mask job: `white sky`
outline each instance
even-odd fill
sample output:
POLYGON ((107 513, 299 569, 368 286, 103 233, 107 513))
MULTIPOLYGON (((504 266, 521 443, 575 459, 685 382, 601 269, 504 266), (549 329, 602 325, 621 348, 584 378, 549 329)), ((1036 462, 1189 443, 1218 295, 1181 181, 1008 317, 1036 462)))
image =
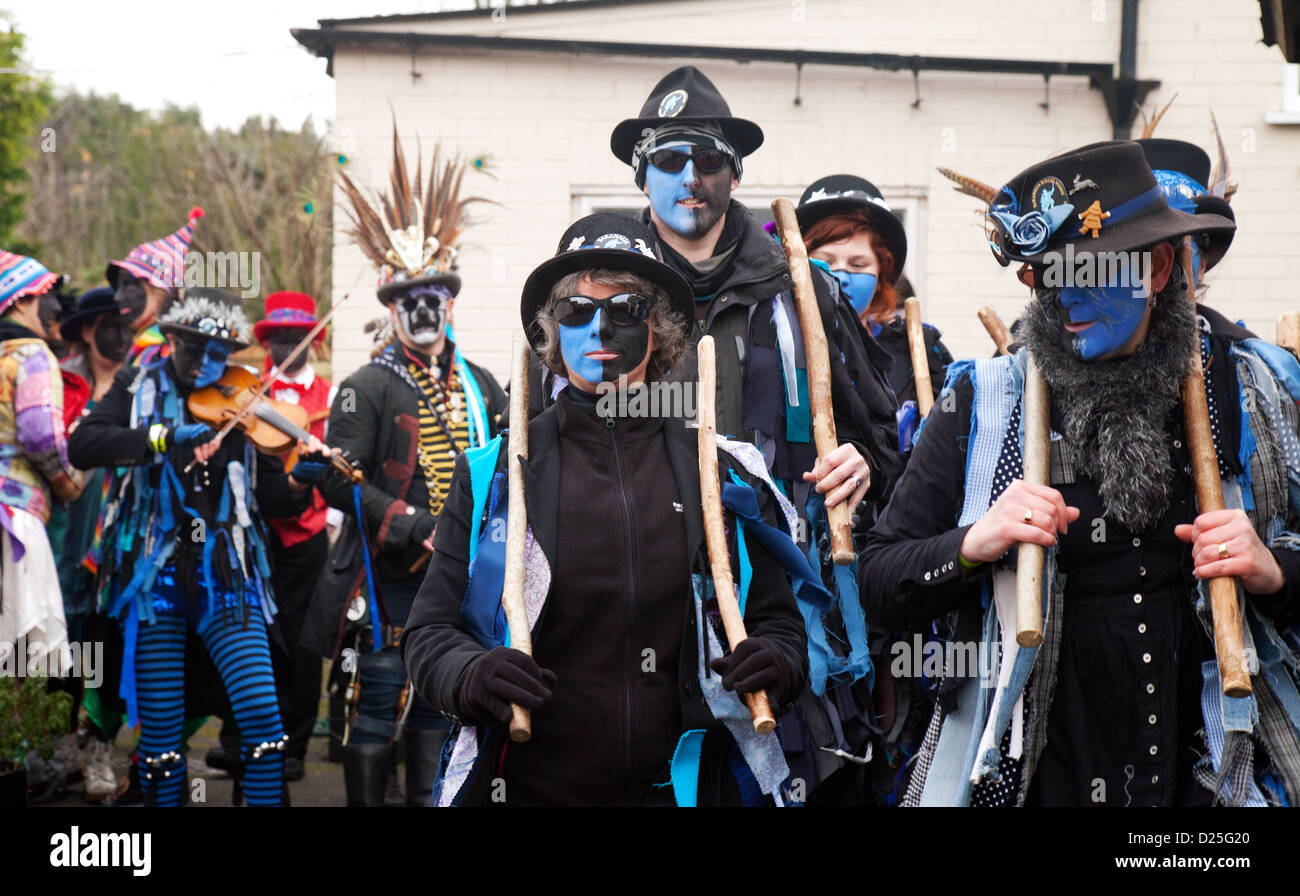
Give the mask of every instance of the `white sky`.
POLYGON ((221 0, 215 4, 154 0, 121 0, 115 3, 59 0, 0 0, 0 8, 10 11, 19 30, 26 36, 26 64, 44 73, 58 87, 74 87, 81 92, 114 93, 138 108, 160 109, 170 102, 200 108, 205 125, 236 127, 252 114, 273 115, 285 126, 296 128, 310 114, 321 132, 334 111, 334 83, 325 73, 326 61, 311 54, 291 37, 289 28, 316 28, 318 19, 432 11, 440 6, 439 0, 390 0, 378 3, 361 0, 221 0))

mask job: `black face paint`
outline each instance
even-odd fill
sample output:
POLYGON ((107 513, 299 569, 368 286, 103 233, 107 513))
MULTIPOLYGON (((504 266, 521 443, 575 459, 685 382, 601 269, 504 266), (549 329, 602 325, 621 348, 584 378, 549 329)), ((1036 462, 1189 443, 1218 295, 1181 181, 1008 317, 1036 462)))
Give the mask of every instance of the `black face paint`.
POLYGON ((115 304, 128 310, 127 318, 133 322, 139 319, 147 306, 147 295, 143 280, 121 273, 118 278, 117 285, 114 295, 115 304))
MULTIPOLYGON (((267 350, 273 365, 280 367, 293 350, 307 334, 308 329, 282 331, 277 333, 269 338, 267 342, 267 350)), ((301 370, 307 362, 309 353, 305 350, 298 355, 290 368, 281 368, 281 373, 292 374, 301 370)))
POLYGON ((620 375, 626 375, 639 366, 647 357, 649 346, 649 324, 644 320, 631 325, 615 325, 606 309, 600 307, 588 323, 574 326, 559 325, 561 354, 569 370, 591 383, 609 382, 616 383, 620 375))
POLYGON ((64 349, 65 345, 60 335, 60 325, 63 315, 63 310, 57 294, 52 291, 48 291, 38 297, 37 304, 38 315, 42 329, 42 335, 52 351, 57 355, 64 349))
POLYGON ((95 350, 105 359, 118 364, 125 360, 132 340, 132 328, 125 317, 108 315, 99 318, 93 338, 95 350))
POLYGON ((207 340, 203 339, 177 338, 172 340, 172 352, 169 359, 176 381, 184 386, 193 387, 199 375, 203 363, 207 340))

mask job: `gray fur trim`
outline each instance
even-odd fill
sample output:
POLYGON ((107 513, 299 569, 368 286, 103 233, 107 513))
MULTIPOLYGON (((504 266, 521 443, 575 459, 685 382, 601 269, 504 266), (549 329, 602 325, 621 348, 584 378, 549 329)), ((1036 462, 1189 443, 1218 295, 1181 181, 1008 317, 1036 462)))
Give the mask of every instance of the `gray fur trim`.
POLYGON ((1021 334, 1052 390, 1052 403, 1063 419, 1065 440, 1074 467, 1095 480, 1107 514, 1134 532, 1147 531, 1168 509, 1173 473, 1165 426, 1179 405, 1181 381, 1193 346, 1196 329, 1194 308, 1187 298, 1182 270, 1176 265, 1170 279, 1155 301, 1146 338, 1133 355, 1112 360, 1087 362, 1080 359, 1062 345, 1059 290, 1039 289, 1023 315, 1021 334))

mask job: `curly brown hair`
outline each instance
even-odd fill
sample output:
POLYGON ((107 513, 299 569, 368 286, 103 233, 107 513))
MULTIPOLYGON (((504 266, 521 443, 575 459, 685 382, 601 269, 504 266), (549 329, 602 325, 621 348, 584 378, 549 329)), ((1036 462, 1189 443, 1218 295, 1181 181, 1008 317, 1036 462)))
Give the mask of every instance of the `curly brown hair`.
POLYGON ((575 272, 565 276, 552 287, 548 301, 536 314, 535 321, 543 334, 536 351, 544 364, 558 375, 566 376, 566 368, 560 352, 559 326, 551 312, 557 300, 579 294, 579 283, 585 278, 601 285, 643 295, 651 300, 651 314, 648 321, 655 346, 646 369, 646 382, 658 381, 680 361, 687 349, 689 329, 681 315, 672 309, 666 291, 651 281, 630 272, 605 269, 590 269, 575 272))

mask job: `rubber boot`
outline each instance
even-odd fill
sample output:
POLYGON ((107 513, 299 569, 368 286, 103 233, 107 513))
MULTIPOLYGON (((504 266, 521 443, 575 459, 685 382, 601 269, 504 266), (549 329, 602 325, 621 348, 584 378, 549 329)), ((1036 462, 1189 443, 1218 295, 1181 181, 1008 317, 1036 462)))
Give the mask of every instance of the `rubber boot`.
POLYGON ((447 733, 445 729, 408 731, 406 735, 406 781, 407 805, 421 807, 427 804, 432 793, 433 784, 438 768, 442 746, 447 733))
POLYGON ((389 745, 385 743, 377 744, 351 744, 343 748, 343 759, 347 807, 369 806, 374 807, 384 807, 384 791, 388 773, 389 745))

